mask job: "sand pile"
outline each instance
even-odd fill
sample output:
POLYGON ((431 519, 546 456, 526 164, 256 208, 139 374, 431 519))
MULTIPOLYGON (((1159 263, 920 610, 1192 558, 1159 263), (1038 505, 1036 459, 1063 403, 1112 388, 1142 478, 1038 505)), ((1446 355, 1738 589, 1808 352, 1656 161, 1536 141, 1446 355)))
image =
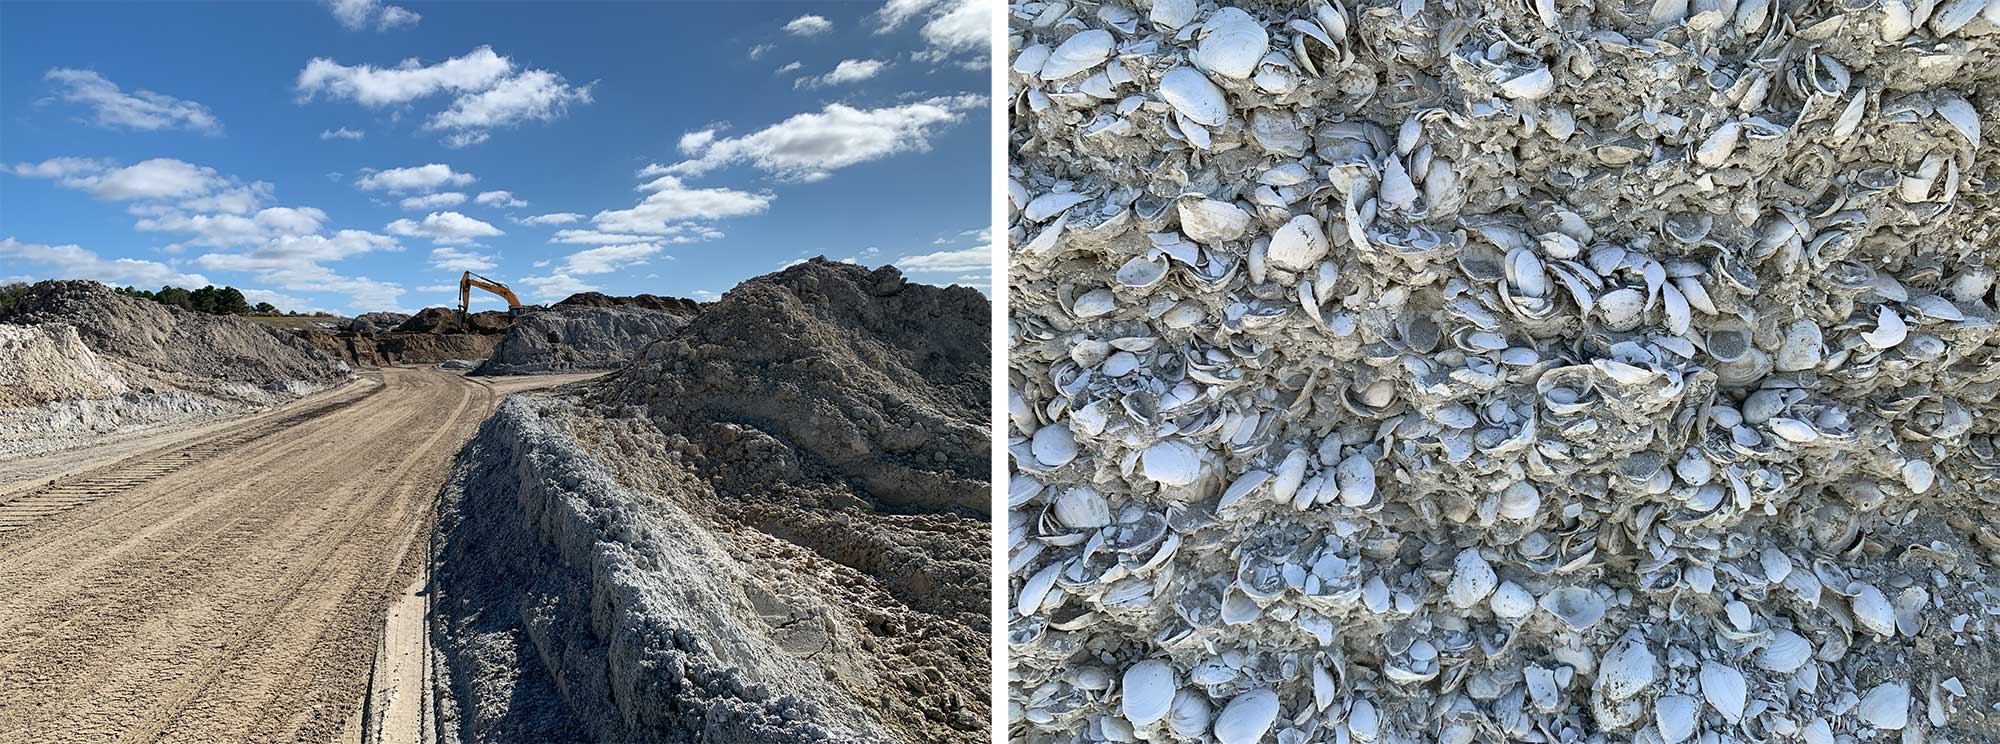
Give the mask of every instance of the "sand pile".
MULTIPOLYGON (((663 298, 643 295, 654 302, 587 304, 560 304, 520 319, 502 340, 489 359, 471 374, 485 375, 530 374, 615 369, 629 363, 648 343, 675 334, 695 316, 699 308, 693 301, 657 302, 663 298)), ((621 299, 590 293, 606 301, 621 299)), ((570 303, 582 295, 564 301, 570 303)))
POLYGON ((445 739, 469 741, 769 742, 773 741, 974 742, 988 739, 986 455, 987 301, 974 291, 906 284, 897 272, 816 261, 744 283, 622 371, 592 383, 510 400, 461 454, 441 507, 435 550, 433 638, 446 663, 445 739))
POLYGON ((103 285, 86 281, 47 281, 36 285, 17 304, 0 313, 0 351, 0 388, 0 454, 17 456, 75 446, 107 433, 246 411, 291 400, 349 379, 348 366, 281 332, 236 317, 208 315, 118 295, 103 285))

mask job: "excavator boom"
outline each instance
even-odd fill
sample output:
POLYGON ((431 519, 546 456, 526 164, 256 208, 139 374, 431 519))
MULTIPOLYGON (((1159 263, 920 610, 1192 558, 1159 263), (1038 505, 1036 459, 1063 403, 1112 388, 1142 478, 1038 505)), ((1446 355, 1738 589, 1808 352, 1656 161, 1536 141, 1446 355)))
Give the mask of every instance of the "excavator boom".
POLYGON ((508 302, 510 315, 519 315, 524 307, 514 292, 502 283, 467 271, 462 274, 459 291, 460 298, 459 309, 462 316, 469 312, 470 288, 477 287, 502 297, 508 302))

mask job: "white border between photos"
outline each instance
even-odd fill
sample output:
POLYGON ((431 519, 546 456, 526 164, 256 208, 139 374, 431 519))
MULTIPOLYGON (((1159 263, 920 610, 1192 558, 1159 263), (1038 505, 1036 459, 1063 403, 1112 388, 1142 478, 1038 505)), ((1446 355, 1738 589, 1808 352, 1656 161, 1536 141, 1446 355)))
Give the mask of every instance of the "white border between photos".
POLYGON ((991 474, 990 499, 992 560, 990 566, 991 611, 991 743, 1005 744, 1008 727, 1006 699, 1006 651, 1008 576, 1004 569, 1007 559, 1005 533, 1007 513, 1003 496, 1008 485, 1005 415, 1007 400, 1007 310, 1009 302, 1007 259, 1009 252, 1006 216, 1009 107, 1006 96, 1008 2, 990 0, 993 4, 990 31, 991 213, 990 243, 992 247, 991 306, 991 474))

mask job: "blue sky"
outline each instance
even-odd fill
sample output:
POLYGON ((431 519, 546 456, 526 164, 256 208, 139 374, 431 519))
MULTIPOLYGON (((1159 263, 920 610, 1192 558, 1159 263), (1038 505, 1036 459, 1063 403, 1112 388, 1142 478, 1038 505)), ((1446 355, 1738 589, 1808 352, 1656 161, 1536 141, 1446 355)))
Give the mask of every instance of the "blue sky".
POLYGON ((738 282, 812 255, 900 265, 914 281, 987 287, 990 204, 988 0, 889 0, 885 3, 388 3, 372 0, 307 3, 23 3, 9 0, 0 14, 0 281, 85 277, 118 285, 229 284, 282 308, 347 313, 456 304, 456 277, 466 268, 508 282, 526 301, 546 303, 584 289, 711 298, 738 282))

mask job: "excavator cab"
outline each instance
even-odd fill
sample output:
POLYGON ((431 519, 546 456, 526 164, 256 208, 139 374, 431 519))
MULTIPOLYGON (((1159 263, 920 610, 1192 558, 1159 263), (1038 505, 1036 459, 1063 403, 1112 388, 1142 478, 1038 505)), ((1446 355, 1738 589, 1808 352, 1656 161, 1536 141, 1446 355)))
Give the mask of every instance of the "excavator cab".
POLYGON ((462 320, 468 313, 471 288, 478 287, 501 297, 507 301, 509 306, 508 312, 510 316, 518 318, 526 312, 526 308, 520 302, 516 294, 503 283, 467 271, 462 274, 459 289, 460 300, 458 309, 462 320))

